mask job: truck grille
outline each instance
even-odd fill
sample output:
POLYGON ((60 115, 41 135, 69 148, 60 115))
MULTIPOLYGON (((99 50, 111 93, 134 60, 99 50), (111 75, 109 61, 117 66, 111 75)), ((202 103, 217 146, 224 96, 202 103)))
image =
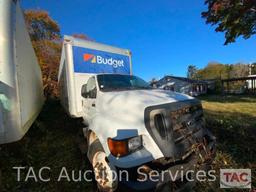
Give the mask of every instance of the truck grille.
POLYGON ((198 100, 187 100, 185 101, 172 103, 149 107, 145 109, 145 124, 148 131, 164 155, 166 157, 170 157, 178 160, 186 158, 192 150, 193 145, 202 141, 203 135, 203 112, 201 104, 198 100))

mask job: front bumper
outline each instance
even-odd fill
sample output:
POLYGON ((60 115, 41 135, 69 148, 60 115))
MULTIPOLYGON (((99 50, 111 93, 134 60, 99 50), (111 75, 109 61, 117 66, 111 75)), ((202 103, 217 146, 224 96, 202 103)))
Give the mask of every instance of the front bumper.
POLYGON ((163 166, 162 161, 167 161, 163 158, 159 159, 145 164, 138 167, 126 170, 133 176, 128 179, 130 180, 124 180, 126 179, 120 181, 122 187, 122 191, 154 191, 158 192, 159 191, 173 191, 178 192, 185 191, 189 191, 196 185, 196 180, 192 181, 186 179, 188 178, 184 176, 187 172, 192 174, 188 176, 192 179, 197 171, 201 170, 208 171, 212 162, 215 157, 216 149, 215 144, 215 140, 210 142, 207 146, 198 146, 198 149, 192 152, 185 160, 179 161, 164 165, 163 166), (139 168, 145 166, 159 173, 159 177, 155 176, 153 181, 149 179, 147 180, 139 181, 137 173, 139 168), (161 166, 157 165, 161 162, 161 166), (175 180, 173 179, 175 175, 175 180), (183 173, 180 172, 183 171, 183 173))

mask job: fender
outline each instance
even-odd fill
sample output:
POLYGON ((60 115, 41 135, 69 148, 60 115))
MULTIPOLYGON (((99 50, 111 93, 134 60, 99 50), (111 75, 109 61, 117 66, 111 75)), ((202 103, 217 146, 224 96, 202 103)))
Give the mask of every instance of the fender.
POLYGON ((133 128, 128 129, 122 124, 117 125, 116 123, 112 121, 107 117, 98 113, 90 122, 88 130, 94 132, 99 140, 110 162, 114 165, 118 167, 124 168, 128 168, 138 166, 156 159, 163 157, 162 153, 151 137, 147 132, 139 131, 147 129, 145 127, 138 129, 131 129, 133 128), (121 158, 117 158, 112 155, 111 154, 108 147, 107 140, 108 138, 123 139, 133 137, 138 135, 142 135, 143 139, 143 145, 144 147, 140 150, 121 158), (120 129, 116 129, 115 127, 120 127, 120 129), (115 134, 112 133, 115 132, 115 134))

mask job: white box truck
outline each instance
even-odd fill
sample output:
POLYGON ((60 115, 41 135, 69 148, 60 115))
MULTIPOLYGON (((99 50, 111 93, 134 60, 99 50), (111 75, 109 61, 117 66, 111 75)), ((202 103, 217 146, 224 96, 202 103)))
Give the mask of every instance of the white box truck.
POLYGON ((151 88, 148 83, 138 77, 131 74, 131 58, 130 51, 92 42, 65 36, 64 41, 59 76, 59 80, 61 92, 61 101, 65 109, 74 117, 83 117, 87 126, 85 133, 88 145, 87 156, 92 165, 99 191, 113 191, 125 185, 131 190, 147 190, 160 189, 164 191, 171 191, 173 186, 178 186, 180 190, 193 185, 184 179, 180 172, 173 181, 167 171, 175 171, 183 166, 183 170, 195 170, 200 163, 200 168, 212 161, 215 151, 215 139, 204 125, 202 105, 200 101, 186 95, 174 92, 151 88), (158 177, 152 180, 147 176, 158 173, 158 177), (124 178, 120 172, 129 173, 124 178), (184 182, 180 185, 182 178, 184 182))
POLYGON ((28 32, 27 32, 22 10, 20 8, 18 1, 14 0, 1 0, 0 3, 0 144, 12 142, 16 141, 23 137, 40 112, 44 102, 42 78, 40 67, 33 49, 28 32))

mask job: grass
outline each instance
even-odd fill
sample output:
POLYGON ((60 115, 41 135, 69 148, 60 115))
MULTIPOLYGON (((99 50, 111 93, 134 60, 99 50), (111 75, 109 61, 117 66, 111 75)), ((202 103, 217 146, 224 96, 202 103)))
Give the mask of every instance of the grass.
MULTIPOLYGON (((65 166, 71 176, 70 170, 75 170, 76 177, 79 170, 85 170, 89 169, 89 164, 85 157, 78 148, 77 135, 82 126, 81 119, 72 119, 68 117, 61 107, 58 101, 48 101, 45 105, 43 110, 36 122, 21 141, 12 144, 0 145, 0 191, 6 192, 13 191, 19 191, 26 192, 35 191, 39 192, 50 191, 93 191, 92 183, 83 182, 71 182, 65 181, 57 182, 58 177, 62 167, 65 166), (11 168, 16 166, 22 166, 27 168, 32 165, 37 173, 41 166, 51 167, 50 175, 51 181, 46 183, 40 182, 35 182, 32 178, 27 182, 17 182, 16 177, 16 172, 11 168)), ((256 149, 256 97, 232 96, 223 97, 219 96, 206 96, 198 98, 202 100, 205 113, 206 125, 213 133, 217 138, 217 154, 212 167, 217 171, 221 168, 252 168, 254 177, 253 184, 255 188, 256 149)), ((219 191, 219 180, 214 183, 201 183, 197 185, 196 191, 219 191)), ((21 173, 21 177, 24 181, 26 171, 21 173)))
POLYGON ((71 119, 63 110, 58 101, 48 101, 45 105, 35 124, 30 129, 23 139, 21 141, 14 143, 0 146, 0 168, 1 172, 0 183, 0 191, 8 192, 13 191, 23 191, 21 192, 34 191, 40 192, 49 191, 91 191, 91 184, 84 182, 68 182, 65 178, 61 182, 57 182, 62 167, 66 167, 66 168, 70 177, 72 175, 70 171, 75 170, 76 178, 78 175, 78 170, 85 170, 89 169, 89 164, 83 154, 82 156, 78 147, 77 138, 77 134, 82 126, 81 119, 71 119), (51 168, 50 175, 44 175, 44 177, 50 176, 51 181, 46 183, 40 182, 36 182, 32 179, 28 179, 28 183, 24 181, 30 165, 33 167, 37 175, 40 168, 46 166, 51 168), (21 177, 23 181, 17 182, 16 175, 16 171, 11 168, 14 167, 20 167, 26 167, 26 171, 22 171, 21 177))
MULTIPOLYGON (((220 168, 248 168, 252 169, 252 182, 254 190, 256 186, 255 180, 256 181, 255 177, 256 173, 255 169, 256 167, 256 134, 256 97, 236 96, 206 96, 198 98, 201 99, 203 104, 205 115, 206 125, 208 129, 210 129, 217 139, 217 152, 215 160, 213 163, 213 167, 218 174, 220 168)), ((219 189, 219 179, 217 182, 209 184, 202 184, 202 185, 206 191, 225 191, 219 189)), ((202 187, 198 189, 201 191, 202 187)))

